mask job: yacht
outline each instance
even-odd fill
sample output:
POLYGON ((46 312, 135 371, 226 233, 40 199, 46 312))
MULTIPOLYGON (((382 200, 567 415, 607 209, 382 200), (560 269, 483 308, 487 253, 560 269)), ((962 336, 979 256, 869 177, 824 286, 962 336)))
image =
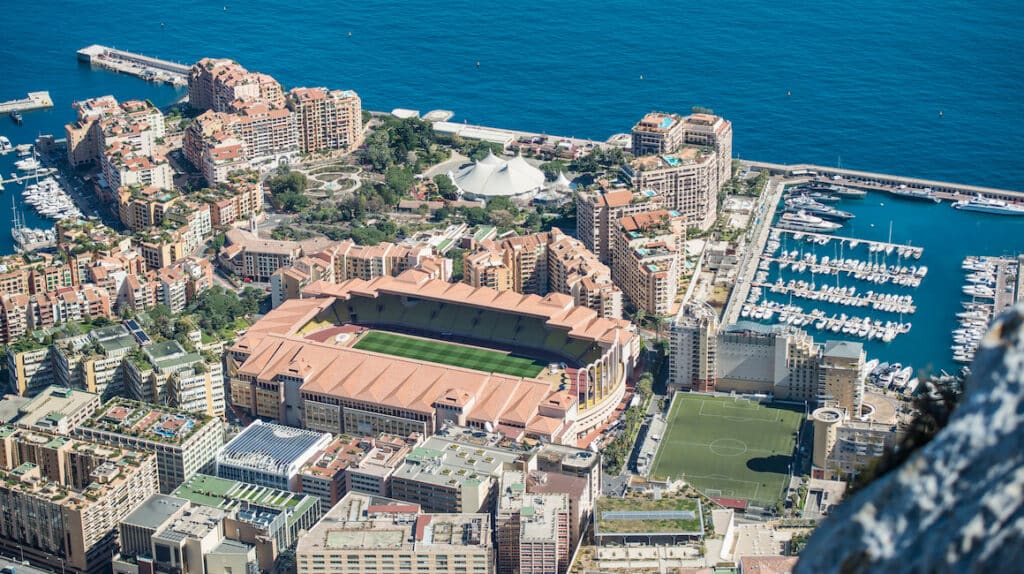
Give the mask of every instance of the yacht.
POLYGON ((890 190, 890 193, 899 197, 909 199, 925 201, 930 201, 934 203, 940 203, 941 201, 934 193, 934 192, 931 188, 917 189, 909 188, 903 184, 898 187, 890 190))
POLYGON ((23 121, 22 115, 20 111, 13 111, 9 114, 11 119, 11 120, 20 125, 23 121))
POLYGON ((794 211, 802 210, 813 215, 832 220, 846 220, 855 217, 851 213, 839 210, 833 207, 825 205, 805 196, 799 196, 785 200, 785 204, 788 209, 794 211))
POLYGON ((15 162, 15 167, 20 170, 25 171, 35 171, 41 168, 42 164, 34 157, 23 159, 15 162))
POLYGON ((796 231, 823 233, 831 233, 841 228, 840 224, 824 220, 823 218, 812 215, 802 210, 794 212, 789 212, 783 213, 777 225, 779 228, 796 231))
POLYGON ((10 139, 4 136, 0 136, 0 150, 4 151, 8 151, 14 148, 9 140, 10 139))
POLYGON ((1002 215, 1024 215, 1024 205, 1010 203, 1000 200, 985 197, 980 194, 973 198, 968 200, 961 200, 954 203, 953 207, 960 210, 1002 215))

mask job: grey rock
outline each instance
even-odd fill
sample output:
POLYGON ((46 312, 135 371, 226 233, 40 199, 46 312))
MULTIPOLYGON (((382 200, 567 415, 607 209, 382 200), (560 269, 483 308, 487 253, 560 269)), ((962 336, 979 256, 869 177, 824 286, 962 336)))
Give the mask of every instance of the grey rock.
POLYGON ((947 424, 928 444, 911 455, 903 465, 875 481, 835 509, 809 540, 794 571, 798 574, 841 573, 978 573, 1024 571, 1024 376, 1024 304, 1001 315, 981 343, 961 402, 947 424))

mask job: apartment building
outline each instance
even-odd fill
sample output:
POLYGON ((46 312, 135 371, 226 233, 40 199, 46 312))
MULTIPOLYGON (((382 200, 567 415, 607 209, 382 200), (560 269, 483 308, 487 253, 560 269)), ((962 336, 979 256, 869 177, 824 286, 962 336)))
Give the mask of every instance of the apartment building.
POLYGON ((200 191, 196 196, 209 205, 211 224, 217 226, 228 226, 240 221, 252 218, 262 212, 264 197, 264 190, 259 181, 259 175, 250 171, 241 171, 229 175, 226 181, 213 188, 206 188, 200 191))
POLYGON ((256 559, 252 564, 262 572, 272 572, 285 565, 278 561, 285 553, 294 549, 302 533, 313 528, 322 515, 322 507, 320 498, 197 473, 173 491, 173 496, 187 500, 194 506, 216 509, 225 512, 221 527, 225 537, 255 547, 256 559))
POLYGON ((501 477, 499 494, 495 520, 496 542, 498 552, 497 569, 498 574, 561 574, 567 572, 574 542, 571 537, 569 495, 560 493, 527 493, 526 474, 521 471, 506 471, 501 477))
POLYGON ((186 351, 178 341, 171 340, 166 342, 149 344, 130 355, 125 363, 125 386, 128 395, 141 402, 165 405, 186 412, 218 417, 225 412, 225 395, 222 362, 212 355, 186 351))
POLYGON ((494 509, 499 489, 499 480, 507 465, 512 466, 519 460, 520 452, 488 445, 466 444, 452 438, 433 435, 408 455, 404 463, 391 477, 391 491, 394 498, 418 504, 427 512, 489 512, 494 509))
POLYGON ((82 574, 109 571, 111 556, 116 546, 117 523, 157 490, 157 467, 155 457, 150 453, 105 446, 89 441, 3 426, 0 430, 0 504, 0 548, 6 555, 17 555, 36 566, 82 574))
POLYGON ((70 166, 77 167, 98 161, 102 148, 100 144, 101 136, 99 132, 99 120, 121 112, 117 100, 111 95, 107 95, 73 103, 72 107, 76 110, 76 121, 65 126, 65 133, 67 141, 67 158, 70 166))
MULTIPOLYGON (((20 396, 33 396, 42 390, 56 383, 51 347, 42 343, 31 337, 18 338, 16 343, 7 345, 6 358, 9 387, 12 392, 20 396)), ((0 299, 0 305, 4 300, 0 299)))
POLYGON ((874 401, 878 407, 865 417, 852 417, 849 412, 842 408, 827 406, 816 409, 810 416, 813 427, 812 477, 826 479, 852 480, 859 473, 883 456, 887 449, 894 447, 902 438, 904 431, 899 422, 898 415, 893 408, 883 408, 883 401, 874 401))
POLYGON ((685 218, 675 211, 658 210, 625 217, 619 220, 618 229, 613 238, 614 252, 612 263, 612 276, 634 307, 652 316, 663 316, 673 313, 678 289, 678 281, 684 261, 683 231, 685 218))
POLYGON ((212 110, 220 112, 232 111, 235 106, 245 102, 266 104, 274 109, 284 107, 284 93, 279 83, 268 75, 249 71, 234 61, 227 59, 204 58, 191 67, 188 82, 189 105, 198 110, 212 110))
POLYGON ((148 270, 158 270, 170 266, 185 257, 188 253, 182 234, 178 230, 170 229, 155 228, 137 232, 133 238, 133 241, 137 250, 148 270))
POLYGON ((168 186, 161 187, 157 186, 139 187, 122 187, 117 193, 118 201, 118 209, 121 222, 131 231, 140 231, 161 225, 165 217, 174 205, 182 199, 182 195, 168 186))
POLYGON ((637 157, 623 168, 623 174, 635 190, 654 193, 665 198, 665 207, 679 212, 686 217, 689 226, 707 230, 715 222, 717 215, 717 195, 731 175, 732 128, 730 121, 708 114, 694 114, 685 117, 655 112, 644 117, 633 127, 633 153, 637 157))
POLYGON ((355 92, 350 90, 331 90, 320 88, 293 88, 288 95, 288 106, 296 115, 299 137, 300 149, 304 154, 325 150, 343 150, 347 152, 353 151, 363 143, 363 132, 361 100, 355 92))
POLYGON ((329 434, 283 426, 256 420, 225 445, 216 455, 217 477, 295 492, 302 492, 300 472, 307 462, 331 443, 333 437, 329 434))
POLYGON ((261 166, 265 169, 278 166, 282 161, 289 163, 299 154, 299 134, 295 115, 291 110, 283 108, 273 108, 262 102, 238 103, 236 112, 230 113, 208 111, 198 116, 185 132, 183 140, 183 152, 188 160, 202 172, 208 184, 212 186, 229 181, 233 173, 261 166))
POLYGON ((843 408, 848 412, 861 413, 866 384, 861 374, 865 357, 861 343, 826 341, 822 346, 804 331, 785 325, 768 326, 746 321, 725 328, 720 327, 713 310, 699 302, 684 307, 676 317, 670 331, 670 374, 668 384, 670 390, 687 390, 769 394, 778 399, 805 402, 813 405, 843 408))
POLYGON ((864 365, 866 356, 862 343, 846 341, 827 341, 821 352, 818 385, 821 393, 820 401, 823 406, 838 407, 854 417, 861 416, 865 389, 864 365))
POLYGON ((68 387, 84 389, 105 399, 126 394, 125 378, 126 368, 124 363, 127 355, 140 347, 137 341, 124 325, 117 324, 92 330, 87 334, 56 339, 53 346, 53 357, 56 383, 68 387))
POLYGON ((605 318, 622 318, 622 293, 612 281, 610 270, 579 242, 554 227, 551 231, 506 239, 499 242, 487 241, 479 243, 476 250, 465 253, 463 257, 464 282, 474 287, 489 287, 495 290, 544 295, 550 292, 562 293, 573 297, 574 304, 593 309, 605 318))
POLYGON ((384 242, 371 246, 361 246, 347 239, 308 256, 296 259, 292 266, 280 269, 272 275, 270 280, 273 307, 277 307, 286 300, 299 297, 303 288, 317 281, 336 283, 351 279, 371 280, 382 276, 395 276, 409 269, 425 269, 433 264, 438 270, 439 278, 447 279, 451 272, 450 260, 435 254, 431 247, 423 245, 396 244, 384 242))
POLYGON ((269 281, 272 275, 281 268, 291 266, 302 254, 302 245, 297 241, 261 239, 249 232, 236 228, 226 231, 227 246, 220 253, 220 260, 237 275, 259 281, 269 281))
POLYGON ((50 327, 72 322, 91 321, 97 317, 111 317, 111 300, 106 290, 92 285, 77 285, 79 286, 61 288, 54 292, 42 293, 31 295, 12 295, 0 294, 0 343, 8 344, 17 340, 34 330, 50 327))
POLYGON ((185 412, 165 407, 159 407, 126 399, 117 398, 105 403, 94 416, 77 427, 73 433, 77 437, 136 450, 156 453, 160 492, 170 493, 189 477, 205 469, 212 470, 216 453, 224 443, 224 430, 221 421, 210 416, 185 412))
POLYGON ((671 153, 686 144, 711 148, 715 150, 719 170, 718 178, 721 184, 731 177, 732 126, 729 121, 709 113, 694 113, 685 117, 675 114, 653 112, 644 116, 632 129, 632 151, 635 157, 671 153))
POLYGON ((237 532, 226 532, 224 526, 231 516, 231 511, 195 504, 188 500, 174 496, 154 494, 119 523, 120 554, 113 561, 113 574, 146 574, 152 572, 179 572, 183 574, 223 574, 251 572, 260 561, 256 545, 232 540, 237 532))
POLYGON ((77 390, 62 386, 50 386, 19 407, 17 414, 9 423, 25 429, 66 436, 76 427, 90 417, 100 405, 100 397, 94 393, 77 390))
POLYGON ((405 437, 384 434, 380 434, 375 437, 339 436, 307 462, 300 472, 301 492, 320 497, 325 508, 337 504, 347 492, 353 491, 382 496, 390 495, 390 477, 411 450, 421 442, 422 436, 415 434, 405 437))
POLYGON ((360 574, 370 572, 406 572, 416 574, 490 574, 494 572, 490 517, 487 513, 453 514, 425 513, 418 505, 362 493, 350 492, 336 505, 300 540, 296 552, 297 574, 360 574))
POLYGON ((651 192, 635 192, 630 189, 615 188, 605 181, 600 181, 601 190, 597 192, 579 192, 577 203, 577 237, 583 244, 585 248, 595 254, 601 262, 610 265, 613 254, 612 240, 619 221, 624 217, 664 208, 664 198, 651 192))

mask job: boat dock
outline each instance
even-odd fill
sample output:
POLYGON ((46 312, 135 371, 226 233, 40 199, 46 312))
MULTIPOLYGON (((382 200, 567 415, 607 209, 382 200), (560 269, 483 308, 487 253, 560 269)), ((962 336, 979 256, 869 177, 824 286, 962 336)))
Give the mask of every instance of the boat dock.
POLYGON ((908 314, 916 313, 916 307, 908 294, 900 296, 888 294, 869 292, 863 295, 858 293, 852 288, 838 288, 824 285, 817 287, 812 284, 791 281, 785 284, 778 283, 756 282, 752 285, 777 293, 791 294, 799 298, 855 307, 865 307, 870 306, 875 310, 908 314))
POLYGON ((20 112, 51 108, 53 107, 53 102, 48 91, 29 92, 27 97, 22 99, 12 100, 4 102, 0 102, 0 114, 8 114, 16 111, 20 112))
POLYGON ((768 271, 771 264, 777 264, 781 270, 792 265, 797 272, 808 271, 815 275, 832 276, 843 274, 854 279, 866 281, 880 285, 890 283, 902 286, 917 287, 927 272, 927 268, 907 268, 906 272, 899 268, 895 268, 854 259, 819 260, 812 255, 810 260, 791 257, 788 253, 778 257, 766 255, 761 256, 762 263, 758 268, 763 271, 768 271))
POLYGON ((868 245, 871 252, 883 252, 890 254, 895 251, 902 257, 912 257, 916 259, 920 258, 923 252, 923 248, 902 244, 862 239, 826 234, 790 230, 773 227, 771 232, 790 234, 796 239, 806 238, 810 241, 814 241, 824 245, 833 240, 841 242, 852 247, 864 244, 868 245))
POLYGON ((910 332, 912 324, 893 321, 882 322, 868 317, 849 316, 845 314, 829 315, 815 308, 809 312, 796 305, 789 305, 773 302, 765 302, 759 303, 751 301, 742 305, 740 315, 743 319, 766 320, 797 327, 813 326, 818 331, 844 334, 868 340, 880 340, 884 342, 890 342, 900 335, 910 332))
POLYGON ((168 83, 177 86, 183 86, 187 85, 190 66, 104 46, 98 45, 91 45, 78 51, 78 59, 93 66, 120 73, 129 74, 148 81, 168 83))
POLYGON ((29 180, 46 177, 57 173, 57 168, 41 168, 34 173, 20 176, 15 173, 11 173, 11 179, 0 179, 0 184, 18 183, 29 180))

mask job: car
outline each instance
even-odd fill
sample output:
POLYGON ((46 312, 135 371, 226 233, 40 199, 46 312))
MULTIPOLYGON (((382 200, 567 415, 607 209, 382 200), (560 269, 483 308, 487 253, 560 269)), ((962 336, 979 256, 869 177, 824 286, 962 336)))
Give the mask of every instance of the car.
POLYGON ((252 283, 253 281, 254 280, 250 277, 244 277, 243 280, 244 283, 252 283))

